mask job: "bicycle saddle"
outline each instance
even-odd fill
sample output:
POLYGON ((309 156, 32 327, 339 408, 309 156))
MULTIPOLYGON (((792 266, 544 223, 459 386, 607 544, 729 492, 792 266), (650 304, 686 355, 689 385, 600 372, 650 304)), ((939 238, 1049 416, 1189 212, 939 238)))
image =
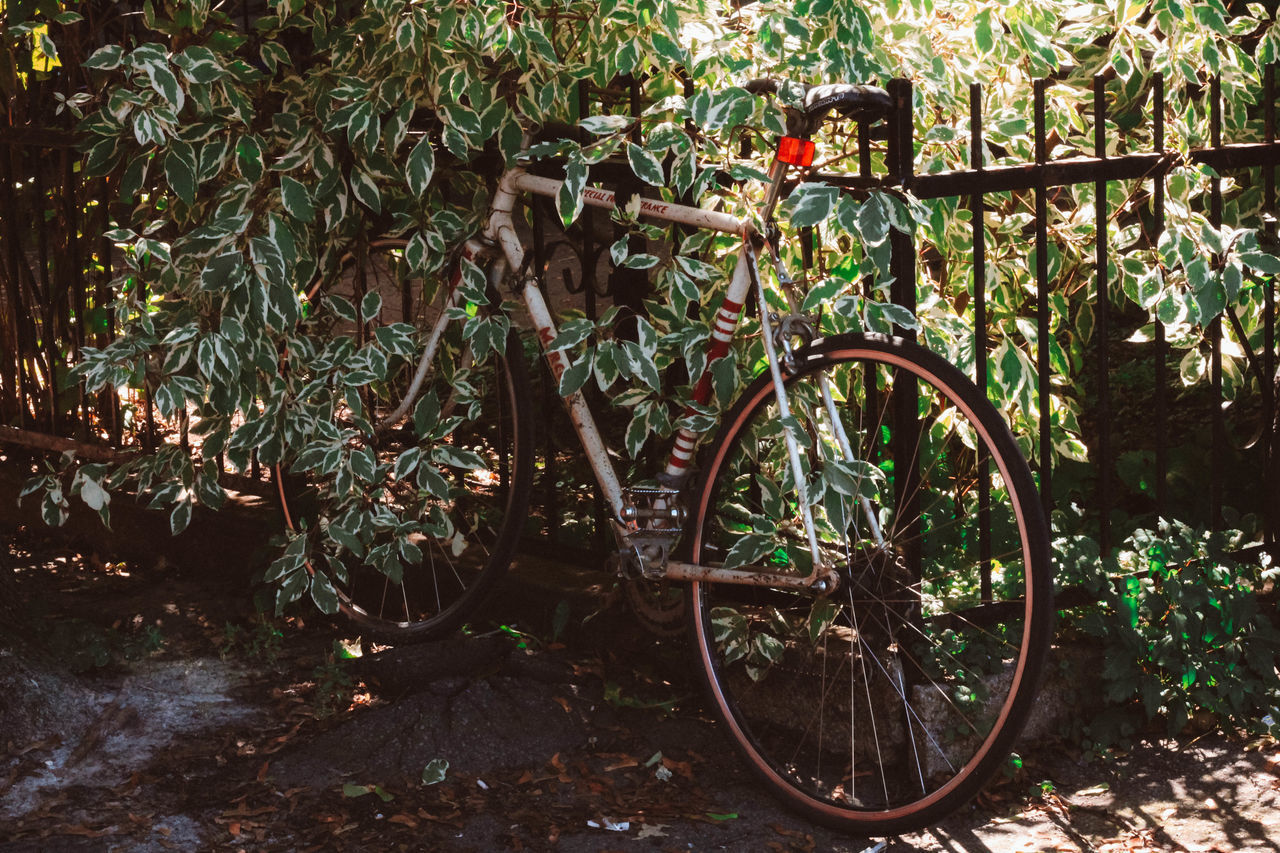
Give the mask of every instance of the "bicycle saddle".
MULTIPOLYGON (((805 87, 800 109, 788 108, 789 124, 800 125, 792 130, 807 137, 831 111, 836 111, 845 118, 861 122, 873 122, 888 115, 893 109, 892 99, 886 90, 875 86, 844 83, 833 83, 805 87)), ((746 83, 744 88, 753 94, 776 94, 786 83, 772 78, 757 78, 746 83)))

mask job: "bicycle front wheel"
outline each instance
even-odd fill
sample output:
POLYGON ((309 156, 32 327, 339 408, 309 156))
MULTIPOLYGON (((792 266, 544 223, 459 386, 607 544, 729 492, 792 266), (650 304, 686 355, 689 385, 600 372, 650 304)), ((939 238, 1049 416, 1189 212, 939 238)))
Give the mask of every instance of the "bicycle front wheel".
POLYGON ((711 451, 696 509, 691 558, 699 564, 809 577, 815 562, 833 570, 837 586, 827 593, 734 584, 692 583, 688 618, 713 707, 753 772, 789 805, 822 824, 865 835, 895 834, 935 822, 970 798, 1004 761, 1031 705, 1051 635, 1052 606, 1048 535, 1031 473, 1007 426, 978 389, 951 364, 911 343, 891 337, 851 335, 820 341, 800 352, 786 381, 792 418, 782 418, 768 374, 749 386, 727 418, 711 451), (784 435, 789 428, 799 445, 806 491, 818 536, 818 554, 809 543, 784 435))

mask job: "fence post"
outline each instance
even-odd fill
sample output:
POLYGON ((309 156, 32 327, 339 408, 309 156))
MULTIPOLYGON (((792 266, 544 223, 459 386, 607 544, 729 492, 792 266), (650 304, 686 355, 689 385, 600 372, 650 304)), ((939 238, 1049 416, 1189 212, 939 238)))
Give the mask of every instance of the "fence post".
MULTIPOLYGON (((894 377, 892 394, 893 416, 896 427, 890 437, 890 450, 899 476, 895 477, 896 517, 908 519, 903 541, 907 542, 906 565, 919 577, 922 554, 920 546, 921 526, 921 505, 918 450, 921 425, 918 413, 918 388, 913 376, 901 371, 894 377)), ((894 105, 889 121, 888 156, 890 175, 905 189, 910 189, 914 168, 913 108, 913 88, 910 80, 897 78, 889 82, 888 90, 894 105)), ((916 261, 914 241, 911 235, 890 228, 892 281, 890 299, 914 313, 916 309, 916 261)), ((914 340, 915 332, 898 328, 895 333, 914 340)))
MULTIPOLYGON (((1262 433, 1265 480, 1269 485, 1264 503, 1264 543, 1274 543, 1280 505, 1280 482, 1277 482, 1275 397, 1274 377, 1276 373, 1275 354, 1275 319, 1274 280, 1268 280, 1264 288, 1264 318, 1263 375, 1260 379, 1264 421, 1262 433)), ((1263 166, 1264 202, 1263 212, 1265 232, 1273 244, 1276 236, 1276 204, 1275 165, 1263 166)), ((1275 63, 1264 66, 1264 141, 1269 144, 1275 143, 1275 63)))
MULTIPOLYGON (((1109 312, 1108 239, 1107 234, 1109 211, 1107 196, 1108 181, 1100 178, 1095 184, 1095 206, 1096 317, 1094 328, 1098 383, 1098 451, 1096 455, 1098 470, 1099 547, 1102 554, 1109 554, 1110 548, 1111 471, 1114 460, 1111 450, 1110 431, 1111 411, 1109 377, 1109 312)), ((1106 158, 1106 84, 1103 75, 1095 75, 1093 83, 1095 132, 1095 156, 1101 160, 1106 158)))
MULTIPOLYGON (((1222 319, 1220 314, 1212 320, 1209 330, 1211 346, 1211 399, 1213 404, 1212 423, 1212 442, 1210 476, 1210 528, 1215 531, 1222 528, 1223 471, 1225 436, 1225 426, 1221 403, 1222 397, 1222 319)), ((1211 147, 1216 151, 1222 147, 1221 132, 1222 115, 1221 104, 1221 77, 1215 74, 1211 79, 1210 94, 1210 121, 1211 147)), ((1210 183, 1210 225, 1219 230, 1222 226, 1223 204, 1220 178, 1215 171, 1210 183)), ((1220 271, 1223 258, 1216 254, 1212 259, 1213 268, 1220 271)), ((1223 311, 1230 310, 1230 306, 1224 306, 1223 311)))
MULTIPOLYGON (((1156 350, 1154 382, 1157 431, 1156 436, 1156 509, 1158 517, 1165 517, 1168 506, 1168 484, 1167 480, 1168 460, 1167 383, 1168 379, 1166 362, 1168 349, 1164 325, 1157 310, 1154 322, 1156 350)), ((1155 152, 1163 158, 1165 154, 1164 129, 1165 97, 1163 73, 1157 72, 1154 77, 1153 131, 1155 152)), ((1166 173, 1163 167, 1153 179, 1153 225, 1154 231, 1152 245, 1158 245, 1165 228, 1165 187, 1166 173)))
MULTIPOLYGON (((972 285, 974 308, 974 344, 975 382, 985 397, 989 397, 989 384, 987 354, 989 343, 987 324, 985 198, 983 192, 974 192, 969 199, 972 235, 972 285)), ((978 525, 981 599, 985 604, 994 600, 991 576, 992 552, 990 506, 990 460, 986 444, 980 444, 978 463, 978 525)), ((970 87, 970 168, 977 171, 984 168, 984 149, 981 102, 981 84, 974 82, 970 87)))
POLYGON ((1035 193, 1035 226, 1037 314, 1037 345, 1039 428, 1039 465, 1041 501, 1047 516, 1053 505, 1052 476, 1052 447, 1049 342, 1050 337, 1047 219, 1047 192, 1043 167, 1047 162, 1047 147, 1045 125, 1045 100, 1046 80, 1040 79, 1034 82, 1034 133, 1035 161, 1038 166, 1035 193))

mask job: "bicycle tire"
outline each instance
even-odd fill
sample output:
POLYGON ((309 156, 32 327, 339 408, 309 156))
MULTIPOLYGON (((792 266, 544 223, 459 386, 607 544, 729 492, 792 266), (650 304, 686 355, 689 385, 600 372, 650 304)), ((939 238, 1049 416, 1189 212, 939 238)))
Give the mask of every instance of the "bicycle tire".
MULTIPOLYGON (((802 451, 813 493, 823 499, 813 508, 828 561, 841 554, 838 589, 828 596, 790 590, 702 582, 689 585, 689 626, 712 709, 751 770, 784 803, 818 823, 860 835, 891 835, 933 824, 968 800, 1002 766, 1031 708, 1051 638, 1053 614, 1048 533, 1030 469, 1007 426, 979 389, 950 363, 910 342, 885 335, 846 335, 816 342, 798 351, 787 385, 793 413, 810 445, 802 451), (851 447, 879 473, 859 467, 855 493, 867 496, 885 531, 885 549, 869 547, 860 502, 836 489, 836 432, 817 389, 819 374, 828 376, 851 447), (989 551, 972 527, 979 508, 974 486, 981 467, 979 447, 986 447, 991 482, 989 551), (992 568, 992 591, 982 590, 982 566, 992 568), (908 413, 925 426, 912 435, 908 413)), ((692 558, 698 564, 734 564, 730 549, 743 542, 768 571, 807 574, 813 560, 798 514, 772 383, 767 372, 748 387, 728 415, 712 447, 694 512, 692 558), (751 524, 762 541, 752 541, 742 513, 751 524)))
MULTIPOLYGON (((348 549, 332 554, 342 560, 346 579, 336 583, 339 612, 368 639, 393 643, 419 642, 441 637, 458 629, 476 610, 510 564, 527 513, 533 480, 533 443, 528 371, 518 334, 509 331, 504 352, 493 352, 477 364, 460 322, 449 322, 416 400, 434 399, 438 422, 452 427, 436 441, 468 453, 466 464, 438 468, 448 481, 448 498, 426 499, 420 483, 399 480, 368 487, 367 502, 380 502, 408 514, 441 531, 439 535, 419 532, 407 538, 423 559, 412 562, 401 547, 399 564, 376 566, 362 562, 348 549)), ((375 323, 386 313, 388 323, 410 321, 425 333, 439 315, 441 293, 427 294, 420 281, 407 283, 376 278, 393 265, 381 263, 378 253, 402 252, 403 241, 372 241, 362 273, 367 285, 404 294, 404 304, 416 302, 411 311, 384 303, 375 323)), ((400 402, 416 362, 409 358, 376 392, 379 403, 367 408, 378 418, 400 402)), ((419 438, 414 427, 404 424, 381 433, 374 443, 378 462, 390 462, 419 438)), ((286 512, 294 519, 310 501, 298 495, 288 498, 281 489, 286 512)), ((355 259, 350 255, 336 284, 340 291, 355 279, 344 268, 355 259)), ((335 333, 354 331, 342 327, 340 320, 335 333)), ((310 483, 313 494, 321 485, 310 483)))

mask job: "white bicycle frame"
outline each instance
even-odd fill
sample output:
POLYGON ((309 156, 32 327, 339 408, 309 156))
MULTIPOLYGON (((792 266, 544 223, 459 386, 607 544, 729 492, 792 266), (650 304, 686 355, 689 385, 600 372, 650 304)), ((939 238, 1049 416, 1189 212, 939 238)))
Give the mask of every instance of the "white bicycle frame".
MULTIPOLYGON (((727 353, 753 286, 765 326, 762 336, 781 418, 786 418, 790 412, 772 326, 774 318, 767 317, 765 295, 753 244, 759 239, 751 223, 725 213, 645 198, 640 201, 641 216, 739 236, 742 241, 730 281, 717 312, 707 353, 707 368, 692 392, 694 404, 707 404, 712 394, 710 365, 727 353)), ((479 262, 497 246, 506 269, 526 271, 518 289, 556 382, 571 365, 565 352, 547 348, 558 333, 535 273, 526 264, 528 250, 515 229, 512 214, 521 193, 556 198, 563 182, 530 174, 518 167, 506 172, 499 183, 482 237, 469 239, 463 249, 464 257, 479 262)), ((808 543, 815 558, 812 573, 806 577, 762 571, 713 567, 666 560, 661 576, 678 581, 705 581, 829 590, 835 582, 832 566, 822 559, 798 443, 788 429, 784 434, 808 543)), ((562 398, 618 530, 637 531, 636 521, 628 519, 628 500, 582 392, 578 391, 562 398)), ((678 429, 665 465, 665 480, 681 484, 687 479, 699 435, 685 428, 678 429)), ((444 310, 429 335, 426 350, 402 409, 411 403, 449 318, 444 310)), ((819 387, 842 453, 850 460, 855 456, 835 414, 833 398, 825 376, 820 376, 819 387)), ((612 210, 615 206, 615 192, 588 186, 583 193, 585 205, 612 210)), ((775 161, 765 210, 772 211, 785 173, 785 164, 775 161)), ((869 501, 861 500, 875 542, 883 544, 878 522, 869 501)), ((455 297, 460 272, 451 284, 450 305, 455 297)))

